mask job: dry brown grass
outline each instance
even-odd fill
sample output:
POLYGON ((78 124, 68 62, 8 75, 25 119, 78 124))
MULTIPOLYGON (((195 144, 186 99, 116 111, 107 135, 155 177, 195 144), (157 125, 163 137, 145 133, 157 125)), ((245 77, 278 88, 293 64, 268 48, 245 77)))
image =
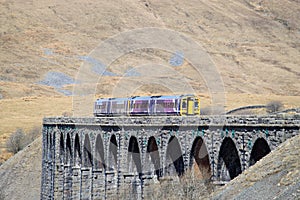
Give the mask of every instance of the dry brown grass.
POLYGON ((42 126, 42 119, 47 116, 61 116, 63 112, 71 112, 72 106, 72 102, 70 97, 63 97, 57 96, 55 97, 27 97, 11 99, 4 99, 0 100, 0 145, 2 153, 0 158, 0 162, 7 159, 12 154, 7 154, 5 150, 5 142, 9 135, 14 132, 18 128, 22 128, 26 132, 30 131, 33 127, 42 126))

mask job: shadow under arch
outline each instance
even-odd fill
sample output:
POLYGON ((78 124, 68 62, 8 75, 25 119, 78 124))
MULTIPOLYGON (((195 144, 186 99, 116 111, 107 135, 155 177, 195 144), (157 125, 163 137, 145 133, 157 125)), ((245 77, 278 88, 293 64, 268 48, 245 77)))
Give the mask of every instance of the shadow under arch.
POLYGON ((89 136, 88 134, 85 134, 84 146, 83 153, 83 166, 86 167, 92 167, 92 162, 93 158, 92 157, 91 146, 89 136))
POLYGON ((62 131, 60 134, 60 138, 59 145, 60 143, 59 148, 59 156, 60 164, 63 164, 64 162, 65 153, 64 138, 62 131))
POLYGON ((218 172, 217 177, 221 179, 222 180, 225 178, 227 181, 230 177, 230 180, 234 178, 240 174, 242 172, 240 160, 236 147, 232 139, 228 137, 226 137, 223 141, 220 150, 218 159, 217 174, 218 172), (226 176, 230 175, 229 176, 229 177, 226 176))
POLYGON ((74 163, 75 167, 76 165, 80 166, 81 165, 82 157, 80 147, 80 142, 78 134, 76 134, 75 137, 74 152, 74 163))
POLYGON ((109 170, 117 170, 117 158, 118 146, 116 138, 117 137, 113 134, 110 139, 109 148, 109 153, 108 164, 109 170))
POLYGON ((254 164, 266 155, 271 152, 271 150, 268 144, 264 138, 258 138, 255 142, 252 149, 250 156, 249 165, 250 166, 254 165, 254 164))
POLYGON ((50 132, 47 137, 47 142, 48 146, 47 150, 48 148, 47 156, 49 160, 52 160, 53 158, 53 140, 52 133, 50 132))
POLYGON ((183 157, 180 145, 178 139, 174 136, 172 136, 169 140, 167 148, 166 157, 166 162, 165 167, 166 165, 166 175, 171 176, 173 176, 177 174, 179 177, 183 175, 184 171, 184 164, 183 157), (174 170, 175 168, 175 172, 174 170))
POLYGON ((96 138, 95 150, 94 153, 95 151, 94 160, 94 168, 97 169, 105 169, 106 167, 105 168, 104 153, 104 149, 103 142, 102 138, 100 134, 98 134, 96 138))
POLYGON ((203 140, 199 135, 198 137, 196 137, 193 143, 190 156, 190 167, 193 171, 195 176, 195 178, 207 180, 208 179, 210 179, 211 175, 211 168, 209 159, 209 155, 207 149, 207 148, 203 140))
POLYGON ((128 151, 128 155, 127 159, 128 163, 128 172, 137 172, 139 175, 140 176, 142 172, 141 157, 139 146, 136 137, 132 136, 131 135, 129 142, 128 151), (134 166, 133 164, 134 162, 134 166))
POLYGON ((158 179, 158 181, 161 176, 161 172, 160 157, 157 144, 155 139, 156 138, 152 136, 148 139, 148 143, 146 153, 146 162, 144 172, 149 174, 152 175, 156 175, 157 179, 158 179))
POLYGON ((71 148, 72 146, 71 141, 70 134, 67 134, 66 145, 66 157, 65 155, 66 159, 66 164, 70 164, 69 165, 73 163, 73 161, 72 148, 71 148))

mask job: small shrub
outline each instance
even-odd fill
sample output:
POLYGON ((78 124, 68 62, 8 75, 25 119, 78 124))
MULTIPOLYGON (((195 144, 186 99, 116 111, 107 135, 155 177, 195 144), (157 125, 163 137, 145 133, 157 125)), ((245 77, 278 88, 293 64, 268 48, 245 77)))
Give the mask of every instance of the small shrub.
POLYGON ((73 115, 71 114, 73 113, 69 112, 66 111, 62 113, 62 116, 65 117, 71 117, 73 115))
POLYGON ((8 139, 6 143, 7 150, 15 154, 19 151, 23 149, 26 145, 25 144, 25 135, 23 130, 21 129, 17 129, 8 139))
POLYGON ((205 107, 200 109, 200 114, 203 115, 217 115, 224 114, 225 112, 225 111, 222 107, 214 106, 212 107, 205 107))
POLYGON ((268 113, 272 113, 277 112, 283 107, 283 104, 279 101, 273 101, 269 102, 266 106, 266 110, 268 113))
POLYGON ((26 135, 27 142, 25 143, 30 144, 32 142, 41 135, 41 131, 42 131, 40 127, 35 127, 29 131, 26 135))
POLYGON ((253 111, 249 110, 239 110, 241 111, 237 111, 237 112, 233 114, 238 115, 254 115, 255 113, 253 111))
POLYGON ((203 115, 211 115, 212 113, 212 111, 210 107, 205 107, 200 109, 200 114, 203 115))
POLYGON ((21 150, 36 139, 41 133, 41 128, 37 127, 35 127, 26 134, 25 134, 23 130, 19 128, 10 136, 6 142, 6 145, 7 151, 12 153, 15 154, 21 150))

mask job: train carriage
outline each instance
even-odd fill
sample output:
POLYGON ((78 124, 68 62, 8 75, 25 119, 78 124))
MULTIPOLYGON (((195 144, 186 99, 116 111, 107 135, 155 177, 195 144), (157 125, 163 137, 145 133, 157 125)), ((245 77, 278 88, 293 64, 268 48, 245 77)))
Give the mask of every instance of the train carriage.
POLYGON ((97 99, 94 106, 94 116, 106 116, 108 115, 108 111, 110 106, 110 99, 108 98, 100 98, 102 99, 97 99))
POLYGON ((116 115, 114 116, 121 115, 128 115, 129 107, 129 99, 131 98, 111 98, 110 101, 111 104, 110 105, 109 115, 113 116, 116 115))
POLYGON ((130 100, 130 110, 129 114, 132 115, 149 115, 151 114, 150 110, 150 106, 151 98, 150 96, 145 96, 147 97, 132 97, 130 100))
POLYGON ((155 115, 179 115, 180 113, 180 96, 157 96, 153 98, 153 107, 152 113, 155 115))

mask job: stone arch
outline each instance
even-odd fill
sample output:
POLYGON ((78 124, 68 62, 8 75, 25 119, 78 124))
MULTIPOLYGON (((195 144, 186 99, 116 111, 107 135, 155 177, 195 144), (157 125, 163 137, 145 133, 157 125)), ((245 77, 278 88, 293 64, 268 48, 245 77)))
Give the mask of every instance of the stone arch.
POLYGON ((210 164, 209 155, 206 145, 202 137, 198 136, 199 137, 196 137, 193 143, 190 156, 190 167, 196 178, 203 179, 210 179, 211 175, 211 168, 210 164))
POLYGON ((77 134, 75 135, 74 150, 74 165, 79 165, 80 167, 81 163, 81 157, 82 159, 81 155, 80 142, 79 135, 77 134))
POLYGON ((116 138, 117 137, 113 134, 110 139, 109 148, 109 154, 108 163, 109 161, 108 165, 110 166, 108 166, 110 170, 116 170, 117 168, 117 160, 118 146, 116 138))
POLYGON ((218 167, 217 165, 218 177, 222 180, 230 180, 236 177, 237 176, 242 172, 240 158, 236 147, 235 144, 231 138, 227 137, 225 137, 220 148, 218 160, 218 167))
POLYGON ((128 154, 127 158, 128 164, 128 172, 137 172, 138 174, 142 173, 141 157, 140 150, 137 138, 135 136, 131 136, 129 141, 128 150, 128 154))
POLYGON ((175 136, 173 136, 169 138, 166 154, 166 164, 165 162, 166 171, 165 171, 167 176, 173 176, 177 174, 179 176, 183 175, 184 171, 184 164, 182 152, 181 147, 178 140, 175 136))
POLYGON ((89 137, 88 133, 87 135, 86 133, 84 142, 83 157, 83 166, 86 167, 92 167, 92 160, 93 160, 92 156, 91 145, 89 137))
POLYGON ((254 165, 254 164, 266 155, 271 152, 271 150, 267 142, 264 138, 257 138, 255 142, 252 149, 250 156, 249 165, 250 166, 254 165))
POLYGON ((60 134, 60 138, 59 145, 60 143, 59 148, 59 159, 61 164, 64 163, 65 148, 64 143, 64 137, 62 131, 60 134))
POLYGON ((66 145, 66 157, 65 155, 66 159, 66 163, 71 164, 72 162, 72 157, 73 159, 72 152, 72 148, 71 148, 72 146, 71 141, 70 134, 67 134, 66 145))
POLYGON ((154 175, 159 179, 161 175, 160 154, 159 156, 159 153, 157 143, 154 136, 151 136, 148 140, 145 161, 145 167, 144 172, 150 175, 154 175))
POLYGON ((98 134, 96 138, 94 159, 94 168, 97 169, 105 169, 104 153, 104 149, 103 142, 102 138, 100 134, 98 134))

